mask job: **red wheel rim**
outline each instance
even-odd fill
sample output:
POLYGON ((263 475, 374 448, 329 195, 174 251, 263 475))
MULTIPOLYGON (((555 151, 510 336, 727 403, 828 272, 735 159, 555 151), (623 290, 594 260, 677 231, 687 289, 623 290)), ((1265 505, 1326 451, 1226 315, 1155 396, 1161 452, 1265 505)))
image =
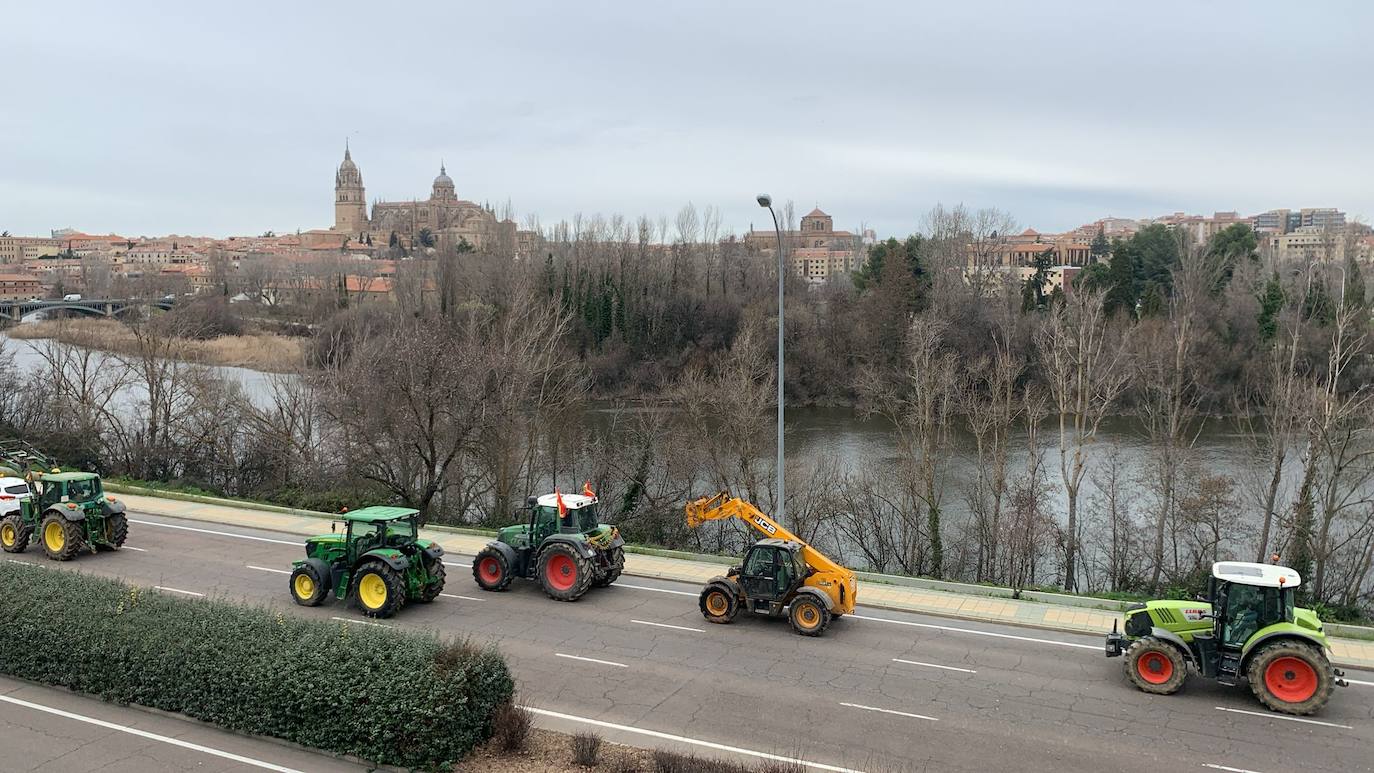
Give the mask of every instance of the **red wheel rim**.
POLYGON ((549 585, 556 590, 565 591, 573 588, 577 580, 577 568, 574 562, 568 555, 558 554, 551 557, 546 566, 546 579, 549 585))
POLYGON ((502 573, 500 563, 495 557, 486 557, 479 562, 478 570, 480 575, 483 580, 489 583, 495 583, 500 581, 502 573))
POLYGON ((1168 681, 1172 676, 1174 668, 1171 660, 1161 652, 1148 652, 1141 655, 1137 660, 1137 671, 1141 678, 1152 684, 1162 684, 1168 681))
POLYGON ((1265 682, 1269 692, 1280 700, 1290 703, 1300 703, 1310 699, 1317 692, 1318 680, 1316 672, 1308 662, 1296 657, 1287 656, 1278 658, 1269 664, 1265 672, 1265 682))

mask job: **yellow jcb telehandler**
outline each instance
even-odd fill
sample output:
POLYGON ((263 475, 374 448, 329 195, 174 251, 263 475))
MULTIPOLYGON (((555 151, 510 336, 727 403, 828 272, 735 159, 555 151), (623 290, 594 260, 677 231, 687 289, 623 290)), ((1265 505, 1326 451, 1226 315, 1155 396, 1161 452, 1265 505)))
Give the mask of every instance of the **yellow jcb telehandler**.
POLYGON ((687 526, 694 528, 707 521, 738 518, 765 535, 748 550, 741 565, 731 568, 726 575, 714 577, 705 584, 699 598, 700 609, 707 621, 723 624, 732 622, 741 609, 776 617, 786 614, 797 634, 819 636, 833 619, 854 611, 858 583, 853 572, 830 559, 770 518, 749 502, 722 492, 713 496, 699 498, 686 504, 687 526))

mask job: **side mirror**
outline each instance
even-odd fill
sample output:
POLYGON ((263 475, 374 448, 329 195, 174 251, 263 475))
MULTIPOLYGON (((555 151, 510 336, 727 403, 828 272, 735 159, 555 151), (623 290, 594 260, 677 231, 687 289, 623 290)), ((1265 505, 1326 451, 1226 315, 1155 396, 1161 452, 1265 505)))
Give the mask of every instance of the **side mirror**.
POLYGON ((337 523, 338 522, 331 521, 331 533, 336 533, 337 523))

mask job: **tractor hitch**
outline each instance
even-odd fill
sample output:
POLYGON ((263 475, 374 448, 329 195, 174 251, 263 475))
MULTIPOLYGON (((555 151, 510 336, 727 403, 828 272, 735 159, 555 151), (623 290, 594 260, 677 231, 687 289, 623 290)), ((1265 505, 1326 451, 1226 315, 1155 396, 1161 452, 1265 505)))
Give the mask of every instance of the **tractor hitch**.
POLYGON ((1113 630, 1106 636, 1105 645, 1105 654, 1108 658, 1121 656, 1125 650, 1129 647, 1130 642, 1125 636, 1118 631, 1118 625, 1117 621, 1113 621, 1113 630))
POLYGON ((1345 672, 1338 668, 1333 667, 1332 671, 1335 678, 1334 681, 1337 686, 1344 687, 1348 687, 1349 684, 1345 678, 1345 672))

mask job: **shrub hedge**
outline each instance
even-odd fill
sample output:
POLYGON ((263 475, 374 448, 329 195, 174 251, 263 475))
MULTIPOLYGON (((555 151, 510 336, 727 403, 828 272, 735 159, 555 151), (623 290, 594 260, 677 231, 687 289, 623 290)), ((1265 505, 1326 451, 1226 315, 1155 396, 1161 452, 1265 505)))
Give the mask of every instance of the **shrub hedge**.
POLYGON ((505 662, 496 651, 393 628, 308 620, 265 608, 248 608, 220 601, 180 598, 102 578, 14 562, 0 562, 0 591, 7 602, 6 619, 0 626, 0 673, 100 696, 107 700, 175 712, 241 732, 274 737, 336 753, 353 755, 376 763, 426 769, 446 768, 492 735, 492 714, 512 697, 513 683, 505 662))

